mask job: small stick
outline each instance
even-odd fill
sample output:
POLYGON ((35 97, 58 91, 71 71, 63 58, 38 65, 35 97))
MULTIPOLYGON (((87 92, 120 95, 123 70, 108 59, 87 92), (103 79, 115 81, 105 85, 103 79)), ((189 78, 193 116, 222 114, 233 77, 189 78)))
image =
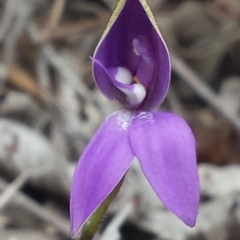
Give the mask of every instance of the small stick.
POLYGON ((236 129, 240 130, 240 120, 235 116, 229 113, 221 103, 220 103, 216 94, 213 90, 208 87, 201 78, 201 77, 196 74, 182 59, 173 54, 171 54, 172 65, 173 69, 187 84, 206 101, 216 110, 230 122, 236 129))
MULTIPOLYGON (((53 226, 62 234, 67 237, 71 236, 70 235, 70 231, 69 228, 70 224, 68 220, 64 219, 51 210, 47 210, 42 206, 36 202, 34 201, 26 195, 18 191, 17 191, 15 195, 15 198, 11 200, 14 201, 45 222, 52 225, 53 226)), ((1 177, 0 180, 0 190, 4 191, 4 190, 8 188, 9 186, 1 177)))
POLYGON ((168 91, 167 98, 168 102, 169 100, 170 107, 172 111, 180 115, 183 115, 183 112, 181 104, 176 93, 174 89, 170 86, 168 91))
POLYGON ((48 22, 47 22, 45 27, 43 31, 39 35, 38 43, 46 41, 46 39, 48 39, 52 36, 53 32, 54 31, 55 31, 58 25, 62 15, 66 1, 67 0, 55 0, 55 1, 51 10, 50 16, 48 22))
POLYGON ((48 27, 47 25, 48 30, 50 30, 50 31, 55 28, 58 24, 62 15, 63 10, 66 2, 66 0, 55 0, 50 16, 48 23, 48 27))
POLYGON ((47 167, 43 167, 35 170, 29 171, 31 170, 26 170, 21 173, 3 192, 0 196, 0 210, 4 208, 4 207, 12 198, 27 181, 29 178, 33 177, 37 177, 44 174, 48 169, 47 167))
POLYGON ((58 39, 64 39, 69 38, 70 35, 72 37, 77 36, 81 36, 81 35, 84 31, 88 31, 102 27, 109 17, 109 16, 110 15, 106 14, 96 19, 90 19, 84 20, 80 22, 70 23, 63 24, 58 26, 53 30, 55 31, 44 32, 40 37, 39 35, 39 39, 35 39, 37 44, 42 44, 42 43, 58 39))
POLYGON ((25 184, 29 177, 29 173, 25 171, 24 171, 4 190, 0 196, 0 210, 7 204, 18 190, 25 184))

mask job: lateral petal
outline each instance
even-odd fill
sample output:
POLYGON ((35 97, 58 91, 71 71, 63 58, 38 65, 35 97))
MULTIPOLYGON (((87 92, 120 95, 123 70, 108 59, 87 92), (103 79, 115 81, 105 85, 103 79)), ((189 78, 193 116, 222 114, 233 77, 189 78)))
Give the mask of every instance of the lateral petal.
POLYGON ((76 236, 81 229, 83 225, 111 192, 122 178, 129 168, 134 157, 129 141, 128 134, 128 127, 131 120, 131 116, 130 112, 125 111, 121 111, 113 114, 104 122, 87 147, 80 159, 78 163, 73 177, 71 189, 70 204, 71 232, 72 236, 76 236))
POLYGON ((174 213, 188 225, 193 226, 195 225, 199 202, 199 185, 196 158, 195 139, 187 123, 180 117, 171 113, 153 113, 141 112, 136 114, 129 129, 130 141, 134 152, 139 161, 143 171, 151 185, 159 197, 168 209, 174 213))

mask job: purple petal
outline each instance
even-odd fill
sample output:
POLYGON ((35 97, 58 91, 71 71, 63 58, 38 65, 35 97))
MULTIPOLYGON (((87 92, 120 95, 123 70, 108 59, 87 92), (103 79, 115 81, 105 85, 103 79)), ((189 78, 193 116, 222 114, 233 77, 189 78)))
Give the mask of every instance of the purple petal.
MULTIPOLYGON (((142 104, 134 108, 138 110, 151 110, 157 107, 164 99, 169 86, 170 72, 170 63, 169 54, 166 46, 148 6, 145 0, 120 0, 116 9, 95 51, 93 58, 101 62, 107 69, 114 68, 123 67, 131 71, 132 75, 137 77, 147 90, 147 94, 142 104)), ((126 106, 126 100, 120 95, 115 93, 119 93, 119 91, 113 84, 108 74, 93 60, 93 75, 96 83, 99 88, 105 95, 111 99, 116 99, 124 105, 126 106)))
POLYGON ((128 129, 131 119, 130 113, 122 111, 123 112, 117 112, 111 115, 104 123, 95 135, 87 147, 80 159, 77 166, 73 177, 71 189, 70 204, 71 230, 72 236, 76 236, 83 225, 119 182, 129 168, 134 156, 129 143, 128 133, 128 129))
POLYGON ((129 129, 130 140, 132 148, 140 163, 144 173, 155 191, 166 207, 182 219, 187 225, 191 226, 195 225, 199 201, 199 185, 196 158, 195 139, 187 123, 181 118, 176 115, 169 113, 153 113, 141 112, 135 116, 129 129))

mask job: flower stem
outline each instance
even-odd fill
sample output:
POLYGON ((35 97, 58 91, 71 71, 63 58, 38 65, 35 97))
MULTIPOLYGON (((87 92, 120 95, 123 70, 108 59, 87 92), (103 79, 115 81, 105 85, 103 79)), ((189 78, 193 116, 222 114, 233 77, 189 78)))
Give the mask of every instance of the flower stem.
POLYGON ((121 180, 113 190, 98 208, 93 214, 83 227, 79 240, 92 240, 92 239, 97 231, 102 220, 109 206, 114 199, 118 193, 120 189, 123 182, 124 176, 121 180))

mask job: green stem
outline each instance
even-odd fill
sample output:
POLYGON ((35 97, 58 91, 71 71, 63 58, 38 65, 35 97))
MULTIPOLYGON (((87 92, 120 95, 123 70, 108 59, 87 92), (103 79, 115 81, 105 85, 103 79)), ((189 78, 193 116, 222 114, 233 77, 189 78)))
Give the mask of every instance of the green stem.
POLYGON ((102 219, 108 208, 111 203, 118 193, 123 182, 123 177, 122 179, 108 196, 99 207, 93 214, 83 227, 81 231, 81 235, 79 239, 80 240, 92 240, 93 237, 98 229, 102 219))

